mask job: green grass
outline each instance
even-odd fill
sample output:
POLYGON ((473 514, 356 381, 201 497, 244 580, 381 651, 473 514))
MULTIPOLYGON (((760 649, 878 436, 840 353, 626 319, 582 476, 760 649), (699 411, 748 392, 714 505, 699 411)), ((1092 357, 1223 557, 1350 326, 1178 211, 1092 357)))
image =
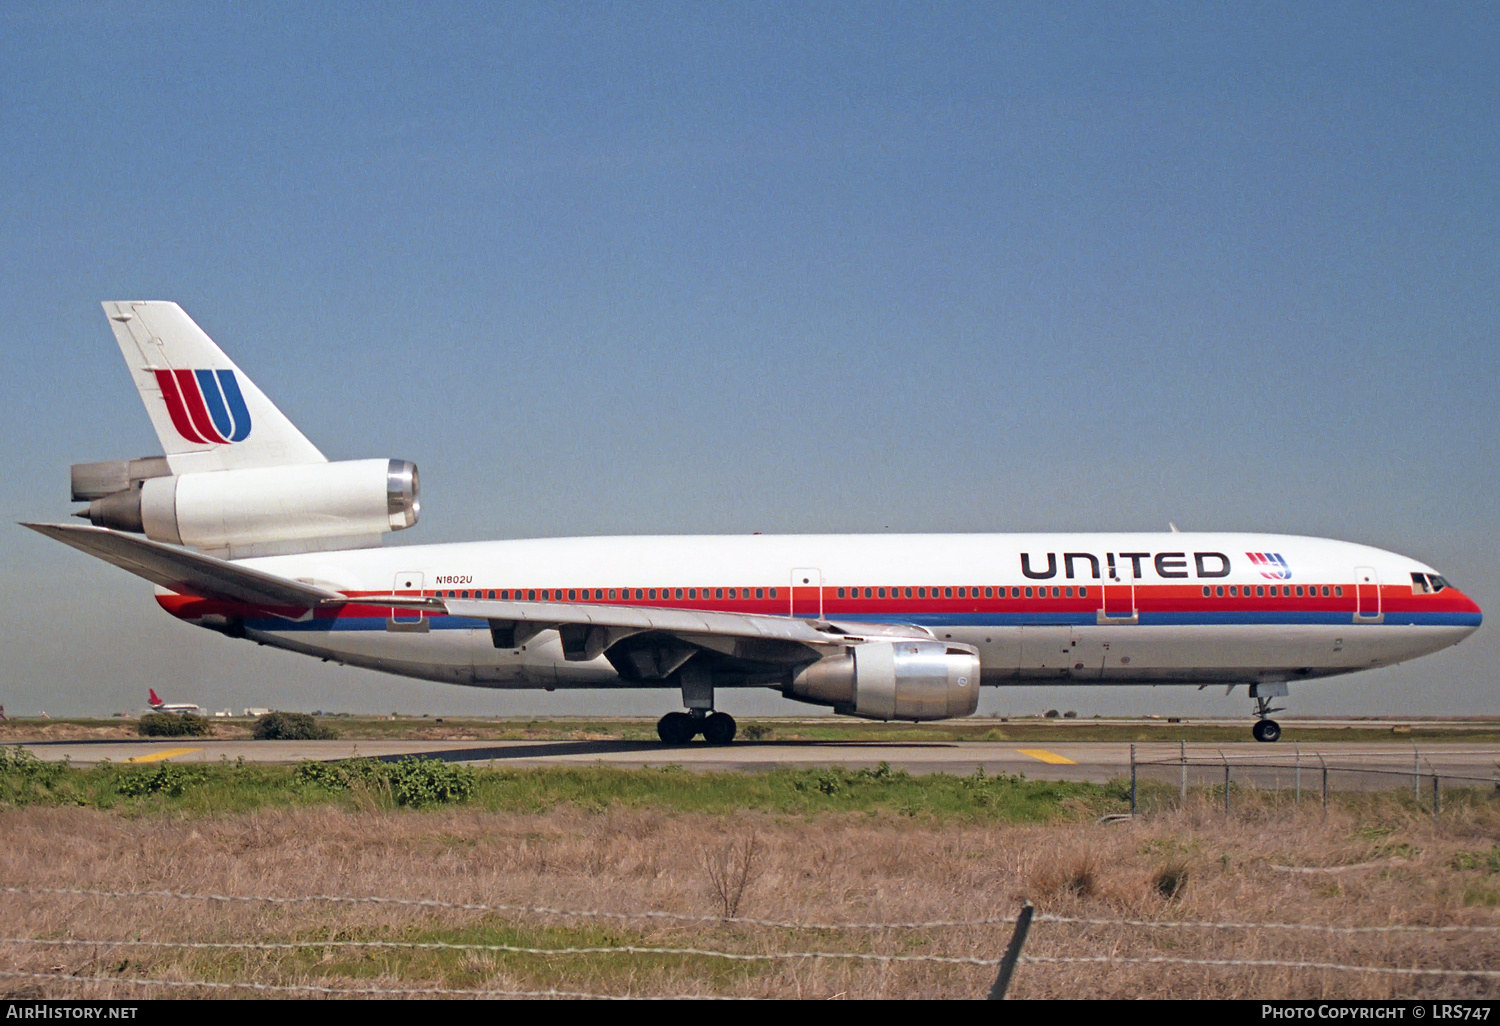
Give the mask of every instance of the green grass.
MULTIPOLYGON (((575 948, 704 946, 702 939, 676 944, 626 929, 592 926, 528 926, 489 917, 461 926, 447 926, 435 921, 395 928, 313 933, 277 940, 309 946, 272 953, 221 951, 192 957, 187 972, 200 978, 225 981, 252 978, 267 982, 312 983, 355 988, 393 977, 415 987, 481 989, 488 985, 507 990, 544 991, 555 988, 620 994, 665 985, 671 980, 687 980, 711 993, 729 990, 736 984, 768 973, 777 965, 772 961, 741 961, 694 955, 599 952, 560 954, 444 948, 401 947, 405 944, 467 945, 543 949, 575 948), (390 943, 391 947, 343 947, 325 942, 329 940, 390 943), (507 980, 496 985, 492 978, 503 972, 507 980)), ((137 959, 143 971, 151 967, 137 959)))
MULTIPOLYGON (((1126 795, 1121 786, 1028 780, 1021 776, 911 775, 883 764, 875 769, 785 769, 762 773, 696 773, 674 766, 655 769, 618 769, 603 767, 466 770, 471 784, 452 790, 462 805, 494 811, 541 812, 564 805, 597 812, 613 807, 656 808, 672 812, 728 814, 747 809, 802 816, 855 813, 961 820, 1039 822, 1119 810, 1126 795)), ((199 815, 244 811, 267 807, 330 804, 351 809, 390 809, 404 803, 401 768, 413 759, 396 764, 359 760, 343 764, 304 764, 293 767, 250 764, 122 766, 108 764, 86 769, 13 756, 0 766, 0 806, 73 805, 141 814, 167 811, 199 815)), ((426 803, 441 808, 440 799, 426 803)))

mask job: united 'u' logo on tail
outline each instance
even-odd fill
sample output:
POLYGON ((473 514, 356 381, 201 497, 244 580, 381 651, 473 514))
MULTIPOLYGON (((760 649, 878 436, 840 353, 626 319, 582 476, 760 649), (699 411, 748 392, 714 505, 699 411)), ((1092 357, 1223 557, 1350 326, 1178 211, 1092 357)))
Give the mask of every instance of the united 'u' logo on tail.
POLYGON ((155 374, 175 429, 186 441, 203 443, 233 443, 245 440, 251 432, 251 418, 233 370, 174 370, 156 369, 155 374))
POLYGON ((1291 578, 1292 573, 1285 558, 1280 553, 1266 553, 1246 552, 1247 558, 1260 569, 1264 578, 1274 580, 1287 580, 1291 578))

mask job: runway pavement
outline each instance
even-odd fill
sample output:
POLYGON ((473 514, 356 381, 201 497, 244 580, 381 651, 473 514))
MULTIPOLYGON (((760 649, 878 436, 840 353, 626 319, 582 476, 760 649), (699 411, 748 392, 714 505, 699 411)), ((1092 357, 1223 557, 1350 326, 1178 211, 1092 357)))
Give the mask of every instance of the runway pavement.
POLYGON ((1242 743, 1223 745, 1135 745, 1115 742, 1036 743, 984 741, 881 742, 741 741, 721 748, 698 742, 670 749, 654 741, 357 741, 139 740, 31 742, 25 746, 41 759, 87 766, 104 762, 141 764, 167 760, 183 764, 245 761, 284 764, 366 757, 390 760, 413 755, 497 767, 592 765, 632 768, 678 765, 690 770, 760 772, 776 768, 873 767, 883 762, 913 774, 946 773, 965 776, 981 766, 987 774, 1025 774, 1028 778, 1099 782, 1128 777, 1133 757, 1141 779, 1179 784, 1185 765, 1190 786, 1222 782, 1226 763, 1237 783, 1268 787, 1320 787, 1323 766, 1329 767, 1331 789, 1412 787, 1414 777, 1444 776, 1451 785, 1486 784, 1500 779, 1500 744, 1450 743, 1415 746, 1398 742, 1336 742, 1307 745, 1242 743))

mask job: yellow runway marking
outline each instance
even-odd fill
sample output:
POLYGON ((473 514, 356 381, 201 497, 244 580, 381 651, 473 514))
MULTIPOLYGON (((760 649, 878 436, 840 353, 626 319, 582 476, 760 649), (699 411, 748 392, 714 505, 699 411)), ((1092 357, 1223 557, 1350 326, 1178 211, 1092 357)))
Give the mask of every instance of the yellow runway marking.
POLYGON ((1074 765, 1075 761, 1056 754, 1044 749, 1017 749, 1020 753, 1049 764, 1060 765, 1074 765))
POLYGON ((203 750, 199 748, 173 748, 149 754, 132 757, 124 760, 129 763, 147 763, 161 761, 175 757, 203 750))

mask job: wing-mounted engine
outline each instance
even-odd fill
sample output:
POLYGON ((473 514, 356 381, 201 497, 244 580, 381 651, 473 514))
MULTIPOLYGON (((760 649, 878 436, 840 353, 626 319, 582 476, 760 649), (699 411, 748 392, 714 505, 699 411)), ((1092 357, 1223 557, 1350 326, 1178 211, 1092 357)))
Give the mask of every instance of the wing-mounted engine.
POLYGON ((971 715, 977 709, 981 668, 977 651, 971 646, 931 641, 902 640, 868 642, 847 647, 843 652, 828 656, 798 671, 782 689, 787 698, 832 707, 837 713, 879 720, 934 720, 971 715))
POLYGON ((188 546, 228 558, 377 546, 382 534, 414 525, 420 513, 419 472, 411 461, 378 459, 251 468, 172 474, 164 457, 73 466, 73 499, 90 503, 79 515, 97 526, 143 534, 150 540, 188 546))

